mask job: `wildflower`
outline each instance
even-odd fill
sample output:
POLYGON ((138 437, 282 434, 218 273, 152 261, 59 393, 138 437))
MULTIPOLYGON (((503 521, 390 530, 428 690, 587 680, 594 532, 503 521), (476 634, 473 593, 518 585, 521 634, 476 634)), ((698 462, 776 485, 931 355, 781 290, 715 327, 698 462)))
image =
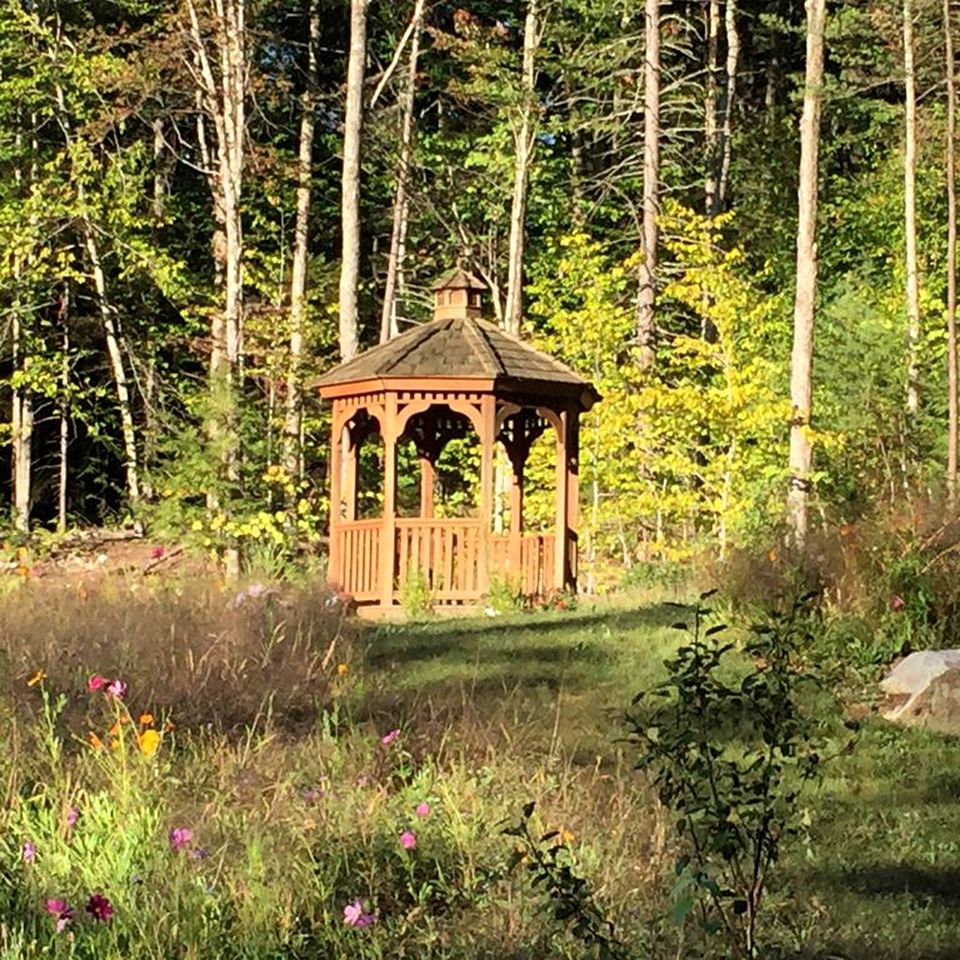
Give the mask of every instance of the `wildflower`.
POLYGON ((400 836, 400 843, 403 848, 407 850, 415 849, 417 843, 416 836, 411 830, 404 830, 400 836))
POLYGON ((56 932, 61 933, 73 918, 76 912, 63 900, 51 898, 46 901, 45 908, 48 914, 56 918, 56 932))
MULTIPOLYGON (((79 810, 74 807, 70 807, 66 815, 65 822, 67 827, 72 828, 78 821, 80 814, 79 810)), ((102 748, 102 743, 100 745, 102 748)))
POLYGON ((392 743, 400 734, 400 729, 398 728, 390 731, 381 737, 381 743, 386 746, 392 743))
POLYGON ((362 903, 358 900, 344 907, 344 924, 351 927, 364 927, 368 926, 374 922, 375 916, 371 913, 364 912, 362 903))
POLYGON ((91 692, 97 692, 107 685, 107 679, 99 674, 92 674, 88 680, 88 690, 91 692))
POLYGON ((152 549, 151 554, 151 559, 157 560, 163 558, 166 552, 164 546, 157 546, 152 549))
POLYGON ((576 839, 576 835, 568 829, 565 828, 561 830, 560 839, 563 844, 568 844, 572 842, 576 839))
POLYGON ((87 737, 92 748, 96 750, 103 750, 104 745, 101 739, 94 731, 90 731, 87 737))
POLYGON ((155 729, 149 728, 140 733, 137 738, 138 746, 142 755, 149 757, 154 755, 157 751, 161 742, 161 736, 155 729))
POLYGON ((345 663, 339 663, 336 668, 338 676, 345 676, 348 672, 348 665, 345 663))
POLYGON ((421 802, 416 806, 415 811, 416 815, 420 818, 426 818, 430 816, 432 810, 428 802, 421 802))
POLYGON ((38 669, 27 681, 27 686, 32 687, 43 682, 48 676, 44 670, 38 669))
POLYGON ((34 843, 29 840, 24 842, 22 849, 22 860, 26 863, 32 863, 35 861, 36 853, 36 849, 34 843))
POLYGON ((89 899, 85 908, 86 912, 91 915, 94 919, 105 923, 109 921, 114 913, 114 909, 108 898, 99 893, 94 893, 89 899))
POLYGON ((169 841, 171 849, 177 852, 181 851, 191 843, 193 839, 192 831, 186 827, 174 827, 169 834, 169 841))
POLYGON ((203 848, 196 848, 189 851, 189 856, 193 859, 204 859, 209 855, 207 850, 203 848))
POLYGON ((153 725, 155 721, 153 716, 150 712, 145 712, 140 715, 138 721, 140 726, 144 727, 148 727, 153 725))
POLYGON ((121 700, 125 697, 128 688, 126 683, 119 679, 115 679, 106 688, 108 693, 115 698, 121 700))
POLYGON ((890 600, 890 609, 894 612, 899 612, 903 611, 906 605, 905 600, 899 595, 894 595, 890 600))

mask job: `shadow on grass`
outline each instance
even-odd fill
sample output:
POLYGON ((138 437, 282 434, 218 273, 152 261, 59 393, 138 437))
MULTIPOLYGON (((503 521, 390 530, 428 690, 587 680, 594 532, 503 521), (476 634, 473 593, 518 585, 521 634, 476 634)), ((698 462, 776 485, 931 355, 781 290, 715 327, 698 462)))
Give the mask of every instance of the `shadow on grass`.
POLYGON ((902 863, 874 863, 853 869, 817 874, 829 885, 846 889, 862 896, 883 898, 908 896, 920 900, 952 907, 960 906, 960 868, 938 868, 902 863))

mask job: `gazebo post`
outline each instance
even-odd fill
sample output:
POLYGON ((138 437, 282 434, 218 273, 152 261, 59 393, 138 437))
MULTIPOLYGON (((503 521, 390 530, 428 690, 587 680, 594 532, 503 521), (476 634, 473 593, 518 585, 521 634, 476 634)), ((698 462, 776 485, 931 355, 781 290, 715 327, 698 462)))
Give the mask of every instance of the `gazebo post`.
POLYGON ((480 561, 478 573, 479 586, 482 594, 486 594, 490 589, 491 545, 490 540, 493 516, 494 448, 496 437, 496 401, 492 395, 484 395, 480 401, 481 426, 480 437, 481 445, 480 494, 480 561))
POLYGON ((342 572, 340 568, 339 532, 341 495, 342 453, 342 435, 343 427, 339 427, 341 408, 341 401, 335 401, 333 407, 331 438, 329 519, 328 578, 342 587, 344 586, 342 572))
POLYGON ((361 441, 360 436, 345 426, 341 440, 343 452, 341 469, 343 480, 343 490, 341 496, 344 506, 344 519, 348 521, 356 520, 357 510, 357 490, 359 451, 361 441))
POLYGON ((384 492, 383 517, 379 555, 379 561, 381 580, 381 605, 386 608, 392 607, 395 575, 396 517, 396 457, 398 406, 396 392, 388 392, 386 397, 383 429, 384 455, 384 492))
POLYGON ((422 519, 431 519, 434 514, 434 497, 435 469, 431 453, 423 452, 420 457, 421 477, 420 502, 420 515, 422 519))
POLYGON ((579 412, 575 408, 567 411, 567 448, 566 452, 567 490, 566 579, 564 585, 576 590, 578 573, 578 559, 575 554, 577 542, 577 532, 579 524, 579 412))
POLYGON ((556 589, 562 589, 567 586, 567 567, 569 519, 569 489, 568 446, 570 438, 569 422, 570 414, 568 408, 559 412, 560 427, 557 438, 556 471, 556 517, 554 585, 556 589))
POLYGON ((510 497, 509 560, 509 567, 519 581, 520 589, 524 588, 524 572, 522 568, 523 525, 524 479, 525 457, 518 450, 516 462, 511 456, 512 470, 510 497))

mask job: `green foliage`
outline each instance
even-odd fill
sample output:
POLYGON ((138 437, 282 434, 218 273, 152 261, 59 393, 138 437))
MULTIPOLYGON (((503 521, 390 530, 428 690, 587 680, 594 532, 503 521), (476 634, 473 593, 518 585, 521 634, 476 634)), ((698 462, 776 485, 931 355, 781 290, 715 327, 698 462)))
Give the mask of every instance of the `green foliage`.
POLYGON ((806 598, 752 626, 742 651, 753 663, 744 676, 731 676, 729 659, 735 643, 720 639, 726 628, 724 624, 704 625, 710 611, 698 604, 692 611, 692 623, 676 624, 689 638, 666 663, 668 678, 633 701, 646 711, 628 717, 632 740, 641 752, 637 767, 649 771, 663 803, 677 815, 676 829, 684 851, 676 870, 674 919, 680 923, 695 909, 705 931, 722 933, 732 956, 750 959, 761 955, 758 924, 784 839, 796 835, 804 825, 804 813, 797 803, 804 786, 818 779, 831 742, 831 716, 822 697, 820 681, 807 656, 811 641, 806 598))
POLYGON ((433 612, 434 602, 433 592, 426 572, 421 567, 412 567, 407 570, 400 587, 400 596, 401 606, 407 616, 413 619, 421 618, 433 612))

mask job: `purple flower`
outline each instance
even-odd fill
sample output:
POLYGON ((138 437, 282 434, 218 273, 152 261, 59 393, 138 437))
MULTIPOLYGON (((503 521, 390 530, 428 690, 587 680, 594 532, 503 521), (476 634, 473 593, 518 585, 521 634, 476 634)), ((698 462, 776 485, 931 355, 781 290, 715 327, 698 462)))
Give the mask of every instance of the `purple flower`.
POLYGON ((78 820, 80 815, 79 809, 72 807, 68 811, 65 818, 65 822, 68 829, 74 827, 78 820))
POLYGON ((56 932, 61 933, 73 918, 76 912, 63 900, 50 898, 46 901, 45 908, 48 914, 56 918, 56 932))
POLYGON ((22 860, 26 863, 32 863, 35 861, 36 853, 36 849, 34 843, 28 839, 23 845, 22 850, 22 860))
POLYGON ((371 913, 364 912, 362 903, 358 900, 345 906, 343 911, 344 919, 344 924, 351 927, 367 927, 375 921, 375 916, 371 913))
POLYGON ((204 859, 209 855, 207 850, 202 848, 196 848, 189 851, 189 856, 193 859, 204 859))
POLYGON ((85 908, 86 912, 92 916, 95 920, 106 923, 110 920, 114 912, 114 908, 108 899, 103 895, 99 893, 94 893, 89 899, 85 908))
POLYGON ((406 850, 410 850, 416 848, 417 841, 415 833, 409 830, 404 830, 400 836, 400 845, 406 850))
POLYGON ((426 818, 430 816, 432 810, 428 802, 420 802, 415 808, 416 815, 420 818, 426 818))
POLYGON ((169 841, 171 849, 178 852, 189 846, 193 839, 192 831, 186 827, 177 827, 172 829, 169 834, 169 841))
POLYGON ((386 746, 391 744, 400 734, 400 729, 398 728, 390 731, 381 737, 381 743, 386 746))
POLYGON ((117 699, 122 699, 125 697, 128 688, 126 683, 119 679, 115 679, 106 687, 108 694, 109 694, 117 699))

